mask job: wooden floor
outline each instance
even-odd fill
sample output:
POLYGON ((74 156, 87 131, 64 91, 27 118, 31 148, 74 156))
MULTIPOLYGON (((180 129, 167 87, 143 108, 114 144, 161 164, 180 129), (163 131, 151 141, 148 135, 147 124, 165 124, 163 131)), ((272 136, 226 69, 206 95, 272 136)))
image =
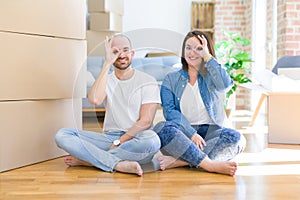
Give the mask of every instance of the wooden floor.
POLYGON ((250 140, 249 147, 247 151, 235 158, 239 165, 236 175, 233 177, 205 172, 198 169, 182 168, 172 169, 164 171, 158 171, 145 173, 142 177, 130 174, 118 173, 109 173, 90 167, 67 167, 60 158, 21 168, 1 173, 0 190, 1 188, 0 200, 17 200, 21 199, 36 200, 66 200, 81 199, 85 200, 114 199, 140 199, 144 200, 149 199, 189 199, 187 200, 196 199, 210 199, 265 200, 300 199, 300 145, 288 145, 270 144, 260 150, 252 151, 256 144, 255 140, 250 140))

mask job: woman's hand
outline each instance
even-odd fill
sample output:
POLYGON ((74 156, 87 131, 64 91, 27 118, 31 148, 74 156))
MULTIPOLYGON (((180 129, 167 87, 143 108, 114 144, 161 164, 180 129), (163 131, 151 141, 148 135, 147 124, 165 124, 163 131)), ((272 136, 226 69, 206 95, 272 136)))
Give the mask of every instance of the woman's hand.
POLYGON ((207 45, 207 41, 204 35, 198 35, 198 39, 200 40, 202 44, 198 45, 202 48, 202 51, 200 51, 200 55, 203 59, 204 58, 210 55, 210 53, 207 45))
POLYGON ((195 142, 195 145, 201 149, 202 150, 203 150, 203 146, 206 146, 206 142, 205 141, 199 134, 195 133, 192 137, 191 139, 194 144, 195 142))

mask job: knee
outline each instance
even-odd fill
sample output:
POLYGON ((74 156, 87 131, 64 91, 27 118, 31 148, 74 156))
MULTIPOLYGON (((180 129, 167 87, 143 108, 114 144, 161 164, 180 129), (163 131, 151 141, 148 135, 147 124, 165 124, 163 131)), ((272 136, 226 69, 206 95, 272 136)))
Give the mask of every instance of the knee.
POLYGON ((244 135, 241 134, 240 137, 240 139, 238 143, 238 153, 240 153, 244 151, 246 147, 247 144, 246 139, 244 136, 244 135))
POLYGON ((62 145, 60 145, 63 139, 65 133, 64 129, 66 128, 61 128, 63 129, 58 130, 55 136, 55 141, 58 147, 59 145, 59 147, 62 145))
POLYGON ((152 150, 150 151, 155 152, 156 152, 160 149, 161 145, 161 143, 160 139, 156 133, 152 130, 146 130, 137 135, 136 139, 139 140, 139 144, 140 144, 145 147, 145 146, 149 146, 152 150))
POLYGON ((60 128, 62 129, 58 130, 55 136, 55 141, 58 147, 62 147, 65 140, 70 133, 71 129, 67 128, 60 128))
POLYGON ((153 131, 157 133, 159 133, 165 125, 167 123, 164 121, 162 121, 158 123, 153 127, 153 131))
POLYGON ((237 131, 233 129, 226 129, 223 133, 225 134, 222 134, 224 138, 225 137, 228 140, 233 143, 239 143, 239 142, 242 138, 243 137, 240 132, 237 131))
POLYGON ((175 135, 182 134, 180 130, 177 125, 172 122, 159 122, 154 128, 153 130, 156 132, 160 139, 162 147, 168 144, 171 140, 177 136, 175 135))
POLYGON ((175 123, 168 121, 162 121, 158 123, 154 126, 153 131, 157 133, 158 134, 159 134, 164 131, 166 130, 164 129, 173 128, 178 128, 178 127, 175 123))

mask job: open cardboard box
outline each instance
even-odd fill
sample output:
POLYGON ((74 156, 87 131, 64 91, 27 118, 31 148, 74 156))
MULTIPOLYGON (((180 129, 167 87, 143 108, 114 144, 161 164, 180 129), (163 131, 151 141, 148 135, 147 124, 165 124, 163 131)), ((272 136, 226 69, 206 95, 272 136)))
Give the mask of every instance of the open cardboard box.
MULTIPOLYGON (((267 98, 267 107, 268 111, 267 115, 268 119, 268 143, 300 144, 300 126, 297 124, 300 122, 299 118, 300 110, 300 84, 299 80, 288 79, 287 77, 283 77, 283 78, 265 71, 263 75, 262 84, 260 85, 253 83, 244 85, 245 88, 261 91, 261 96, 252 118, 248 126, 253 126, 256 118, 260 110, 262 104, 267 98)), ((300 69, 300 68, 294 68, 296 74, 300 69)))
POLYGON ((286 93, 274 92, 268 94, 268 129, 269 135, 268 137, 269 143, 279 143, 296 144, 300 144, 300 128, 299 124, 300 120, 299 118, 300 112, 300 93, 286 93))

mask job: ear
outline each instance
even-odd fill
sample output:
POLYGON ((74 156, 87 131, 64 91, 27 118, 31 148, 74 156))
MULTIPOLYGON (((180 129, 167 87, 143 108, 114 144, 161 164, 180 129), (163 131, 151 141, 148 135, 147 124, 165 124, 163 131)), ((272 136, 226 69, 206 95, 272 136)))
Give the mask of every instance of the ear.
POLYGON ((134 50, 131 50, 131 57, 134 57, 135 53, 134 50))

